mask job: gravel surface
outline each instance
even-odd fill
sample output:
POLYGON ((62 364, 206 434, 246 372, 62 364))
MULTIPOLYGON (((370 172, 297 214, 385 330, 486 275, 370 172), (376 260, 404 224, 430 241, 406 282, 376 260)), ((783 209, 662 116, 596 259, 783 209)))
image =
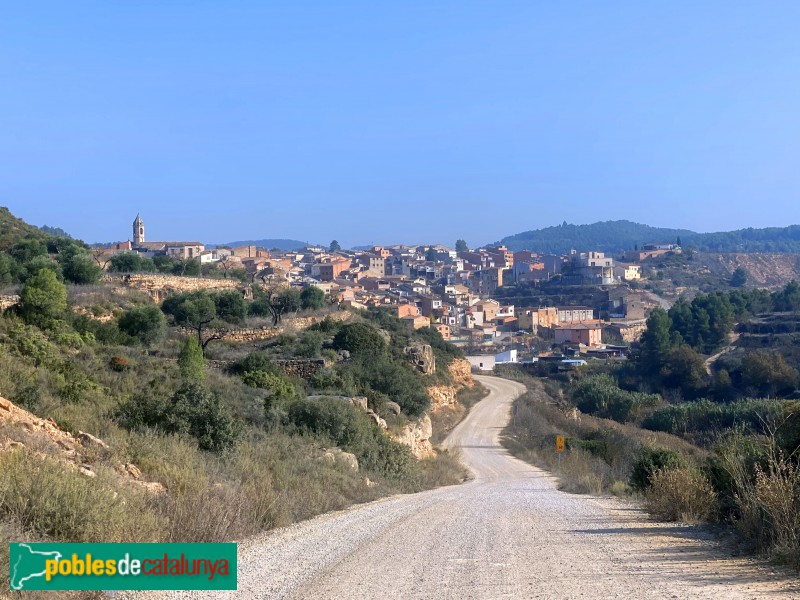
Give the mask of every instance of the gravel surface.
POLYGON ((500 446, 498 437, 509 416, 510 403, 523 386, 503 379, 479 378, 492 391, 447 438, 447 446, 461 449, 464 461, 475 474, 472 482, 412 495, 398 496, 312 519, 240 544, 238 592, 171 592, 166 598, 340 598, 344 599, 611 598, 698 598, 709 599, 800 598, 800 587, 795 580, 749 559, 733 558, 701 528, 649 521, 639 509, 615 499, 573 495, 558 491, 554 479, 546 473, 510 456, 500 446))

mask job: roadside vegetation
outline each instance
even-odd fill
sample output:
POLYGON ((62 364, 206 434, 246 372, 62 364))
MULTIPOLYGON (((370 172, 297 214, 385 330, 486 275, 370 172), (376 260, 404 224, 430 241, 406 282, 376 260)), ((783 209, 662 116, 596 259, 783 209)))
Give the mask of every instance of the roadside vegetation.
POLYGON ((596 363, 565 373, 545 364, 534 368, 535 377, 511 368, 500 369, 499 374, 524 381, 530 391, 516 401, 516 415, 506 431, 506 445, 516 455, 557 473, 565 490, 590 493, 639 494, 652 514, 660 519, 732 523, 753 548, 800 569, 800 414, 798 362, 791 346, 732 348, 717 360, 708 360, 730 343, 730 335, 751 319, 771 324, 771 316, 789 314, 783 321, 792 323, 791 315, 800 311, 800 286, 794 282, 772 294, 763 291, 719 293, 698 296, 691 302, 681 300, 668 311, 656 308, 649 317, 648 328, 629 361, 596 363), (560 460, 554 448, 555 435, 566 436, 566 449, 560 460))
MULTIPOLYGON (((175 293, 156 306, 144 293, 99 282, 100 269, 81 242, 53 237, 4 213, 0 219, 0 278, 3 293, 19 293, 20 303, 0 314, 0 395, 42 419, 51 418, 62 431, 89 432, 108 446, 78 447, 73 469, 22 425, 0 422, 0 566, 0 588, 8 586, 8 542, 31 540, 94 541, 228 541, 397 492, 411 492, 462 481, 466 473, 455 457, 444 453, 422 462, 384 433, 378 423, 385 419, 391 431, 423 413, 430 406, 426 386, 448 381, 447 364, 461 354, 429 327, 412 333, 397 318, 378 310, 342 318, 318 289, 267 289, 254 284, 250 301, 240 291, 175 293), (218 333, 239 327, 277 327, 292 315, 315 316, 316 324, 304 330, 287 328, 268 341, 247 344, 230 342, 218 333), (412 343, 431 344, 440 369, 426 376, 411 364, 403 349, 412 343), (324 361, 324 366, 305 379, 288 375, 280 361, 324 361), (370 413, 346 400, 354 396, 366 397, 370 413), (160 486, 154 491, 119 474, 127 469, 141 482, 160 486), (8 447, 6 440, 25 440, 8 447)), ((122 254, 114 270, 149 270, 151 266, 127 264, 131 257, 122 254)))

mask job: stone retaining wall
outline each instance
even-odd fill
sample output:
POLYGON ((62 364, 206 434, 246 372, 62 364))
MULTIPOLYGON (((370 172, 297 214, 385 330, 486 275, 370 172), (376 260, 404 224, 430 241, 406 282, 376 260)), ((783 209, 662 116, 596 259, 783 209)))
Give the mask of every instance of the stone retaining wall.
POLYGON ((141 290, 149 295, 157 302, 172 294, 202 290, 220 291, 233 289, 240 290, 243 294, 251 292, 249 286, 235 279, 220 279, 160 274, 104 274, 101 280, 107 283, 115 283, 141 290))

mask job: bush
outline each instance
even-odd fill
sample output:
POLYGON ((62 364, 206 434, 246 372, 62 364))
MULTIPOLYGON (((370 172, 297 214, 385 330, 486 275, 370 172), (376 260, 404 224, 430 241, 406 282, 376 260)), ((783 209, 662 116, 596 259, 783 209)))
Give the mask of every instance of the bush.
POLYGON ((346 377, 351 377, 359 391, 365 395, 370 395, 371 391, 381 392, 399 404, 406 415, 413 416, 421 415, 430 405, 430 399, 420 374, 404 361, 384 355, 375 356, 361 355, 351 362, 342 367, 346 377))
POLYGON ((311 285, 304 288, 300 295, 300 301, 302 309, 311 310, 316 310, 320 309, 324 306, 325 298, 325 294, 323 290, 315 286, 311 285))
POLYGON ((138 429, 144 427, 154 427, 166 433, 190 435, 196 439, 200 448, 215 452, 222 452, 234 446, 240 433, 240 428, 218 396, 210 393, 201 385, 197 383, 187 382, 166 402, 146 392, 134 397, 122 404, 118 412, 118 418, 123 425, 129 429, 138 429))
POLYGON ((339 399, 329 398, 311 400, 301 400, 294 403, 289 407, 288 416, 290 423, 302 431, 323 436, 357 456, 362 467, 388 477, 401 478, 414 477, 418 466, 408 447, 391 440, 369 420, 363 412, 350 404, 339 399))
POLYGON ((323 333, 316 331, 305 331, 298 339, 295 349, 295 355, 306 358, 316 358, 320 356, 325 337, 323 333))
POLYGON ((239 374, 243 374, 247 372, 260 371, 276 374, 280 372, 276 364, 268 353, 263 351, 254 351, 236 363, 233 367, 233 371, 239 374))
POLYGON ((701 432, 714 432, 744 426, 755 432, 763 432, 766 423, 771 423, 796 410, 798 405, 796 402, 753 399, 747 399, 725 404, 715 403, 705 399, 693 402, 687 402, 658 409, 644 419, 641 425, 647 429, 676 434, 683 434, 701 432))
POLYGON ((611 418, 619 422, 626 422, 636 410, 654 406, 660 402, 661 398, 657 395, 626 391, 619 388, 615 379, 607 374, 601 374, 588 376, 574 383, 569 390, 574 403, 583 412, 604 418, 611 418))
POLYGON ((147 305, 132 308, 123 313, 119 318, 118 325, 120 331, 134 338, 144 345, 148 346, 160 341, 166 336, 166 321, 162 312, 156 305, 147 305))
POLYGON ((184 382, 194 382, 198 383, 204 381, 205 377, 205 361, 201 346, 197 339, 192 336, 185 339, 178 357, 178 364, 181 376, 184 382))
POLYGON ((47 269, 42 269, 26 282, 21 291, 21 311, 23 316, 28 323, 44 328, 48 327, 63 315, 67 308, 67 298, 66 289, 53 272, 47 269))
POLYGON ((671 469, 675 469, 683 466, 684 460, 680 455, 673 451, 662 448, 650 448, 644 447, 641 455, 634 465, 630 479, 630 483, 633 488, 641 491, 646 489, 651 485, 651 481, 653 474, 660 470, 671 469))
POLYGON ((221 319, 229 323, 238 324, 243 323, 247 314, 247 306, 242 294, 234 290, 214 294, 213 298, 216 308, 217 316, 221 319))
POLYGON ((382 354, 386 348, 386 344, 382 335, 373 327, 364 323, 353 323, 342 326, 334 338, 333 345, 338 350, 346 350, 354 354, 361 354, 371 356, 376 356, 382 354))
POLYGON ((695 468, 683 467, 681 468, 663 468, 655 470, 650 477, 650 486, 645 495, 646 503, 649 512, 658 518, 670 521, 685 521, 692 522, 712 519, 716 515, 717 505, 717 498, 714 490, 705 475, 695 468))
POLYGON ((63 261, 62 266, 64 278, 70 282, 83 285, 97 283, 101 276, 102 270, 90 256, 85 252, 73 252, 63 261))

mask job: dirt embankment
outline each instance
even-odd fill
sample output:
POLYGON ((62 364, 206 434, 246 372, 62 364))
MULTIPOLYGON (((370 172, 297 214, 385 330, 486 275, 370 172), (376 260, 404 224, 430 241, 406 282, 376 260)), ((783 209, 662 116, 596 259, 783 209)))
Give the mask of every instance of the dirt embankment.
POLYGON ((763 288, 776 289, 784 286, 792 280, 800 280, 800 255, 796 254, 761 253, 700 253, 695 260, 706 266, 713 273, 725 278, 729 277, 738 268, 743 268, 747 274, 747 285, 763 288))

